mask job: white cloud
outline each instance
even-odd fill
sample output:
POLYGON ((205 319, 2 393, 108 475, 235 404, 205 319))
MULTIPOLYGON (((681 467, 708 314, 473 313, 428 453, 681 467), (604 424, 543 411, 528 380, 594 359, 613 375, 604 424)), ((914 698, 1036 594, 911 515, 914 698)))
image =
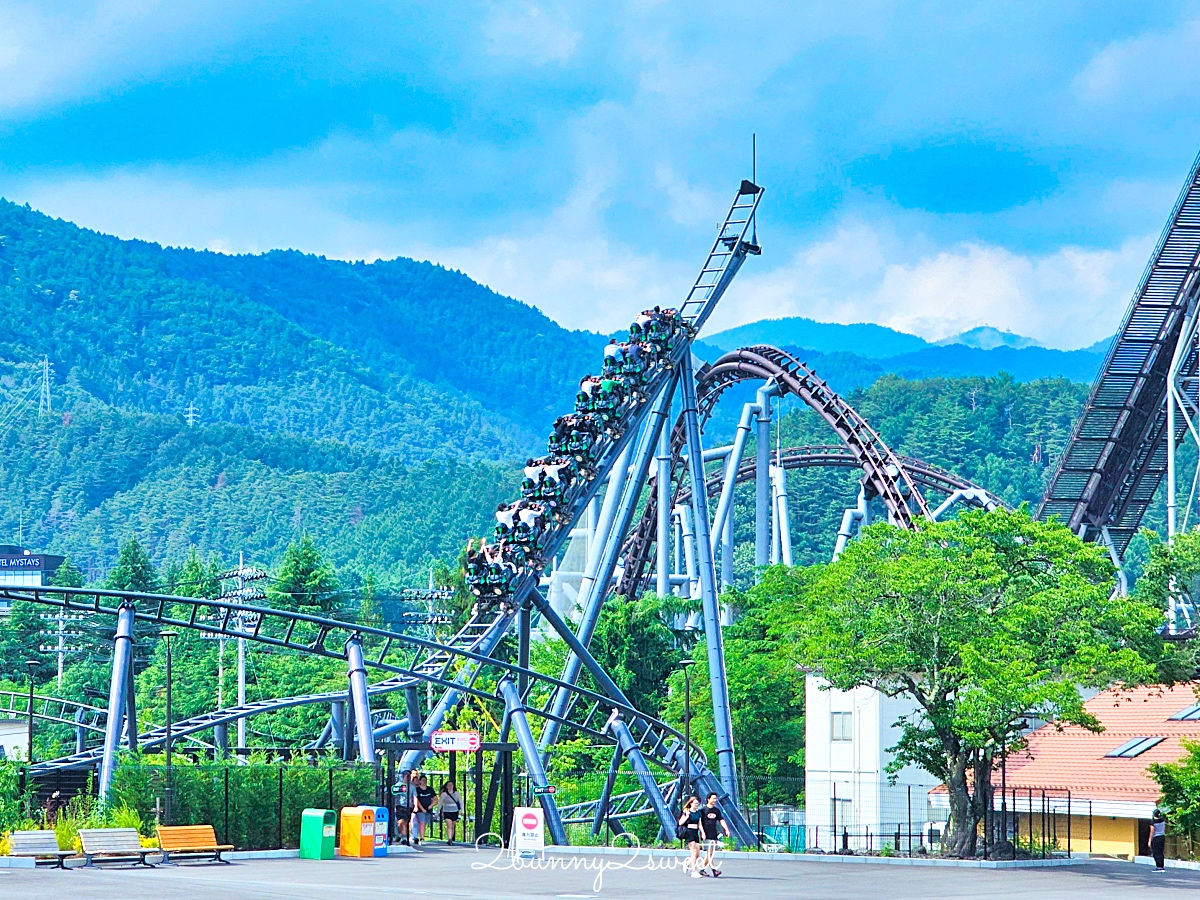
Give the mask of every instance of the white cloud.
MULTIPOLYGON (((160 168, 24 184, 13 193, 42 211, 118 236, 235 253, 290 247, 335 258, 367 260, 405 255, 457 268, 498 291, 534 305, 563 325, 608 333, 625 326, 634 312, 652 305, 678 305, 693 280, 704 247, 688 247, 696 252, 673 256, 617 240, 604 222, 615 174, 599 164, 586 170, 562 204, 546 218, 529 218, 498 232, 460 244, 430 241, 410 223, 396 224, 356 214, 345 206, 355 186, 336 184, 271 187, 252 174, 236 184, 207 185, 179 169, 160 168)), ((846 216, 824 234, 788 254, 783 236, 768 237, 764 257, 750 258, 706 329, 711 332, 758 319, 798 315, 832 322, 875 322, 936 340, 983 324, 1033 337, 1049 346, 1068 348, 1088 345, 1114 332, 1154 242, 1153 234, 1129 239, 1112 249, 1065 246, 1040 254, 1025 254, 977 241, 940 245, 896 211, 881 207, 868 216, 846 216)), ((697 217, 708 201, 699 193, 685 208, 697 217)))
POLYGON ((1080 98, 1093 103, 1105 103, 1115 101, 1135 101, 1139 107, 1170 102, 1181 97, 1195 97, 1200 75, 1200 18, 1181 23, 1171 30, 1146 33, 1110 43, 1092 57, 1074 80, 1073 87, 1080 98))
POLYGON ((977 242, 965 242, 930 251, 928 239, 917 235, 902 240, 884 224, 852 220, 841 224, 829 236, 797 251, 788 263, 766 273, 746 272, 714 319, 713 328, 722 328, 761 318, 800 316, 841 323, 874 322, 935 340, 984 324, 1032 337, 1047 345, 1068 348, 1086 346, 1112 333, 1118 326, 1154 241, 1150 235, 1129 239, 1113 250, 1065 246, 1043 254, 1025 254, 977 242))
POLYGON ((557 5, 527 2, 499 4, 482 27, 493 54, 524 60, 540 65, 553 62, 561 64, 573 56, 582 34, 572 26, 565 10, 557 5))
POLYGON ((159 0, 99 0, 86 6, 0 0, 0 110, 0 114, 11 114, 30 108, 88 96, 120 84, 150 80, 165 69, 211 59, 214 48, 230 41, 237 35, 232 21, 252 16, 269 22, 279 14, 260 4, 232 3, 227 0, 196 0, 182 4, 159 0))

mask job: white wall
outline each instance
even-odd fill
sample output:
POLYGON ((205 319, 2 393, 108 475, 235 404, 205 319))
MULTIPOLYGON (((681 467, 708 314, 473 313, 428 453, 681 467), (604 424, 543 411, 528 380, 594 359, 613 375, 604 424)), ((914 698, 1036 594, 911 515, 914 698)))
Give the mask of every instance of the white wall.
POLYGON ((838 798, 837 833, 848 827, 852 837, 868 827, 873 835, 894 833, 898 823, 906 833, 910 816, 915 833, 928 818, 928 791, 939 783, 931 775, 914 766, 904 767, 892 785, 886 768, 892 757, 886 749, 896 744, 902 732, 894 723, 914 707, 906 700, 888 698, 871 689, 861 688, 846 692, 826 688, 826 681, 809 675, 806 682, 806 838, 808 845, 830 850, 842 846, 838 837, 835 846, 833 798, 838 798), (852 740, 832 740, 832 713, 851 713, 852 740))
POLYGON ((27 759, 28 741, 28 724, 26 719, 0 719, 0 747, 4 752, 4 759, 27 759))

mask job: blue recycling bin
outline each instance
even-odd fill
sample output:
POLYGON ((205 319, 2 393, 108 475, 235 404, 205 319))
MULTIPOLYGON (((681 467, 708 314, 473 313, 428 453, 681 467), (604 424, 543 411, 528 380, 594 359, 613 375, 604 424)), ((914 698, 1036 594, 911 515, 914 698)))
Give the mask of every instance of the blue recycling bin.
POLYGON ((373 857, 386 857, 388 853, 389 825, 389 812, 387 807, 370 807, 375 813, 374 847, 373 852, 373 857))

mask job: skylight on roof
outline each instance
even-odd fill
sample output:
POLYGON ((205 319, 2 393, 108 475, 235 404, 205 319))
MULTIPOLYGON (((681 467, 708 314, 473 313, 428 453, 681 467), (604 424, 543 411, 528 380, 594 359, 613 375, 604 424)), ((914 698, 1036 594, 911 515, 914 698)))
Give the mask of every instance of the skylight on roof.
POLYGON ((1172 721, 1195 721, 1200 720, 1200 704, 1196 704, 1186 708, 1168 718, 1172 721))
POLYGON ((1135 737, 1104 755, 1108 758, 1133 758, 1138 756, 1165 740, 1165 737, 1135 737))

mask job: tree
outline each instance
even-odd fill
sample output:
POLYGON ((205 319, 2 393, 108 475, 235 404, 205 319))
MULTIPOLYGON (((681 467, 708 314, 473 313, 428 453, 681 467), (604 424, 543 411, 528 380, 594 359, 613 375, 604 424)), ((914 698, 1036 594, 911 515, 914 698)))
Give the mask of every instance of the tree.
POLYGON ((268 598, 273 606, 278 608, 320 614, 328 613, 335 608, 340 594, 339 583, 333 567, 321 554, 310 535, 305 534, 297 541, 293 541, 284 553, 276 576, 268 593, 268 598))
MULTIPOLYGON (((786 788, 787 782, 773 782, 768 788, 769 802, 796 802, 803 774, 804 712, 804 675, 791 659, 779 652, 778 644, 769 633, 772 605, 763 594, 736 594, 724 598, 727 603, 741 611, 737 619, 723 629, 726 671, 736 747, 745 763, 745 774, 792 777, 794 788, 786 788)), ((691 671, 692 738, 714 759, 715 746, 708 659, 702 639, 691 651, 695 664, 691 671)), ((682 731, 685 701, 684 675, 677 669, 669 678, 669 697, 664 710, 665 718, 682 731)))
POLYGON ((111 590, 151 593, 158 591, 159 581, 157 572, 144 548, 135 537, 130 537, 121 547, 116 566, 109 572, 105 581, 105 588, 111 590))
POLYGON ((1113 596, 1112 566, 1100 545, 1083 543, 1061 524, 1033 521, 1024 510, 967 511, 950 521, 921 523, 911 531, 882 524, 869 527, 835 562, 802 570, 771 569, 753 593, 776 602, 771 627, 786 657, 843 690, 866 686, 914 701, 917 710, 899 722, 903 735, 895 748, 894 772, 914 762, 946 783, 951 807, 946 849, 953 856, 974 856, 979 822, 992 801, 991 774, 1000 752, 1019 743, 1019 721, 1027 716, 1096 729, 1100 724, 1085 711, 1077 687, 1171 680, 1179 671, 1176 650, 1157 637, 1162 608, 1142 598, 1113 596))
POLYGON ((618 601, 609 602, 602 608, 589 648, 595 657, 626 695, 635 708, 656 716, 666 698, 667 679, 684 655, 686 638, 676 633, 669 624, 674 617, 685 612, 686 602, 673 597, 647 595, 639 600, 626 602, 618 601))
POLYGON ((1152 763, 1149 767, 1150 774, 1158 783, 1162 792, 1160 804, 1174 832, 1190 836, 1200 829, 1200 742, 1184 739, 1180 742, 1189 755, 1173 763, 1152 763))

